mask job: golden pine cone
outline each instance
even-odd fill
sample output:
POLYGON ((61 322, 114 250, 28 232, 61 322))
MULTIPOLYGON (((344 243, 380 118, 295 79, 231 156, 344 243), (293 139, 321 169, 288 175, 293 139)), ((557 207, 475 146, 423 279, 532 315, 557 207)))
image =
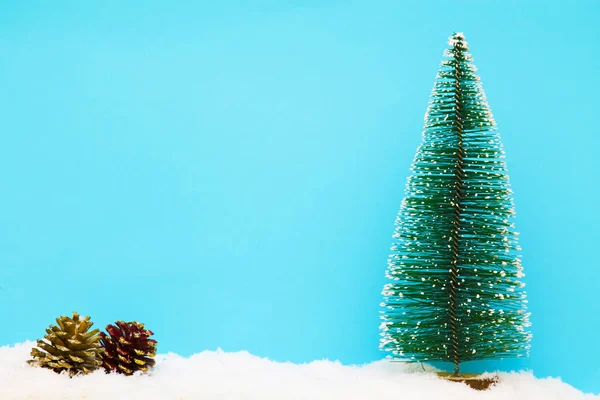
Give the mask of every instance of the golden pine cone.
POLYGON ((56 319, 57 326, 53 325, 46 329, 45 340, 37 340, 37 346, 32 349, 30 354, 34 359, 26 361, 31 365, 52 369, 56 374, 65 371, 71 376, 86 374, 95 370, 102 364, 99 329, 89 330, 93 323, 89 321, 89 316, 81 318, 78 313, 73 312, 72 318, 62 316, 56 319))

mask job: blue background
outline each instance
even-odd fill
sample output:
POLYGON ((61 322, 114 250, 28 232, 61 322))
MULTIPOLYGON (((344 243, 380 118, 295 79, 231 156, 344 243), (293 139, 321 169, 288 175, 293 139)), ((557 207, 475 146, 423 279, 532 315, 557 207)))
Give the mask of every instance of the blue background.
POLYGON ((379 305, 394 221, 420 135, 428 98, 449 34, 464 30, 504 141, 515 197, 534 334, 530 360, 487 363, 490 368, 532 368, 537 376, 559 376, 582 390, 600 392, 598 270, 598 91, 599 1, 412 2, 290 1, 155 2, 149 1, 3 1, 0 6, 0 169, 1 173, 0 222, 0 344, 8 344, 41 337, 56 316, 76 311, 91 316, 99 328, 117 319, 138 319, 155 331, 161 352, 172 351, 187 355, 207 349, 242 350, 277 360, 305 361, 326 358, 357 364, 379 359, 379 305))

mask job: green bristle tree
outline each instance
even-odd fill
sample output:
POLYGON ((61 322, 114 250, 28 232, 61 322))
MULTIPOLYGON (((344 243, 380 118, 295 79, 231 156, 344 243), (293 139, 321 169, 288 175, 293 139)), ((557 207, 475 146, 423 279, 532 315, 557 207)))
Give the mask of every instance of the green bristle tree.
POLYGON ((425 120, 422 142, 417 151, 396 222, 397 226, 386 276, 389 280, 383 289, 382 333, 381 348, 392 353, 392 357, 413 361, 441 361, 454 363, 454 375, 459 375, 459 364, 467 361, 528 355, 531 337, 525 296, 522 267, 513 219, 515 212, 500 138, 463 34, 458 32, 450 37, 449 45, 435 82, 425 120))

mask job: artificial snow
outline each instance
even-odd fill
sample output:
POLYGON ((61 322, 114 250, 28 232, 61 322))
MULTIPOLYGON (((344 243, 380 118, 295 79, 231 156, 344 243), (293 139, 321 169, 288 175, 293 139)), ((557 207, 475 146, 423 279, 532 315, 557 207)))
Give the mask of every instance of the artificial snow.
POLYGON ((171 353, 156 356, 157 364, 149 375, 127 377, 98 371, 88 375, 72 378, 26 364, 33 342, 0 347, 0 400, 25 399, 51 400, 56 399, 138 399, 153 400, 184 399, 221 400, 227 399, 284 400, 300 399, 355 400, 360 399, 387 400, 473 399, 550 400, 558 399, 571 400, 600 400, 600 395, 585 394, 556 378, 537 379, 530 373, 500 373, 500 384, 488 391, 477 392, 462 384, 440 380, 435 374, 422 372, 418 364, 393 363, 386 360, 360 366, 346 366, 332 361, 315 361, 305 364, 281 363, 254 356, 246 352, 205 351, 186 358, 171 353))

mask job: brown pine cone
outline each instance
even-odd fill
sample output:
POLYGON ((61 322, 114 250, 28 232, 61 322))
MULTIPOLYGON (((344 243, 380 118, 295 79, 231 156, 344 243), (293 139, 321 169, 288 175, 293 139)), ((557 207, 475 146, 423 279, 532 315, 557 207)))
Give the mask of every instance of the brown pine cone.
POLYGON ((102 357, 102 364, 107 373, 112 371, 127 375, 131 375, 137 371, 146 372, 155 365, 155 360, 157 341, 149 338, 154 333, 144 328, 144 324, 137 322, 130 322, 118 321, 113 325, 107 325, 106 330, 109 333, 100 332, 101 337, 100 341, 103 348, 102 357))

